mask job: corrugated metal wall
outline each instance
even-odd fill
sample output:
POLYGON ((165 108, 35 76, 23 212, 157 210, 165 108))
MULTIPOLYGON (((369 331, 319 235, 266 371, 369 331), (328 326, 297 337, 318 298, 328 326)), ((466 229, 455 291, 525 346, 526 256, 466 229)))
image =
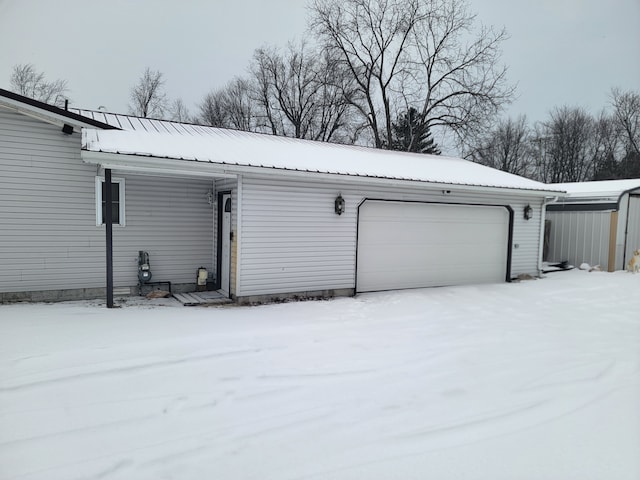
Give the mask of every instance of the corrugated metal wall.
MULTIPOLYGON (((105 250, 104 227, 96 227, 95 194, 96 167, 84 164, 80 157, 80 134, 64 135, 59 128, 0 107, 0 292, 18 292, 105 287, 105 250)), ((194 283, 198 266, 212 267, 212 240, 213 222, 212 207, 207 204, 206 193, 211 187, 211 180, 183 179, 121 175, 114 171, 114 176, 126 178, 126 227, 114 226, 114 281, 116 286, 133 286, 137 284, 137 250, 149 250, 154 280, 167 280, 177 283, 194 283)))
POLYGON ((559 212, 553 211, 547 212, 547 218, 550 222, 549 254, 548 259, 552 262, 568 261, 576 266, 586 263, 592 266, 599 265, 604 269, 608 269, 608 264, 611 218, 611 210, 603 211, 571 211, 559 212))
POLYGON ((256 178, 243 178, 241 258, 240 296, 301 292, 355 287, 355 272, 357 232, 357 207, 365 198, 413 201, 510 205, 514 211, 514 226, 512 266, 512 277, 522 273, 538 273, 538 263, 542 198, 533 204, 534 216, 528 221, 523 218, 523 210, 528 201, 511 196, 461 193, 443 194, 441 190, 429 190, 425 187, 355 187, 351 185, 323 182, 276 180, 272 177, 256 178), (346 212, 340 216, 334 213, 334 200, 340 192, 346 201, 346 212))

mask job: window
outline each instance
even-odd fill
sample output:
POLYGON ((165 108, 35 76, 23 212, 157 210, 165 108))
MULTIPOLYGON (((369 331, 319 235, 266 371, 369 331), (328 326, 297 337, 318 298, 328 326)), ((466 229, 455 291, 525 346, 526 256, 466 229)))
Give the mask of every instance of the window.
MULTIPOLYGON (((112 202, 113 206, 112 215, 112 224, 125 226, 125 183, 123 178, 112 178, 112 202)), ((96 226, 104 225, 106 201, 106 192, 104 188, 104 177, 96 177, 96 226)))

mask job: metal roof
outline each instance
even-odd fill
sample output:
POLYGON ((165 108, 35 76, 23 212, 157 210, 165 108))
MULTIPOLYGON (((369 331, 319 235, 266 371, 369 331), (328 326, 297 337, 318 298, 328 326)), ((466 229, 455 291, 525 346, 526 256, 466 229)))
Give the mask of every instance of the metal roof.
POLYGON ((79 115, 111 126, 121 130, 164 133, 183 133, 202 134, 209 127, 195 124, 176 122, 172 121, 140 117, 129 115, 112 113, 103 111, 72 108, 68 110, 79 115))
MULTIPOLYGON (((0 100, 5 99, 3 104, 23 106, 31 113, 35 112, 57 121, 69 119, 72 123, 99 128, 83 128, 83 151, 95 154, 110 154, 195 162, 202 164, 315 174, 425 182, 436 184, 523 190, 538 192, 561 193, 562 188, 541 183, 458 158, 391 151, 359 146, 335 144, 219 128, 91 110, 72 108, 66 110, 0 89, 0 100)), ((128 163, 137 163, 129 158, 128 163)))
POLYGON ((563 202, 575 202, 586 201, 591 202, 604 201, 617 201, 623 194, 637 189, 640 190, 640 179, 624 179, 620 180, 611 180, 599 181, 549 184, 550 187, 554 187, 568 192, 564 198, 563 202))
POLYGON ((227 173, 233 171, 233 167, 247 168, 285 172, 298 172, 433 183, 437 184, 495 188, 557 193, 562 190, 541 183, 458 158, 392 151, 358 146, 335 144, 204 126, 145 119, 120 115, 103 114, 92 117, 99 121, 117 122, 122 131, 104 131, 83 129, 83 149, 85 158, 93 153, 93 161, 97 162, 96 154, 125 155, 132 168, 136 163, 135 157, 170 159, 200 164, 203 169, 208 165, 224 166, 227 173))

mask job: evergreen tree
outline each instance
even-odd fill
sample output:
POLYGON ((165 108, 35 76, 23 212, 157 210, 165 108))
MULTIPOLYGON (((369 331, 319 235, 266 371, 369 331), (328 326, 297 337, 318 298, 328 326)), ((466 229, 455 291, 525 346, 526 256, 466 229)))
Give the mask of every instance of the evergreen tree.
POLYGON ((439 155, 441 152, 431 136, 431 133, 423 115, 420 114, 415 108, 411 107, 409 110, 399 116, 396 123, 392 124, 393 137, 390 149, 395 150, 419 153, 439 155))

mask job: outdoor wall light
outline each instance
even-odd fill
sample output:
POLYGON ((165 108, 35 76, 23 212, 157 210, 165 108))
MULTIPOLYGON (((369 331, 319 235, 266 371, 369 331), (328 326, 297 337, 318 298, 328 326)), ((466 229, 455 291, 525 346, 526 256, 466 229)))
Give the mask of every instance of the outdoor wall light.
POLYGON ((340 193, 336 198, 334 208, 335 206, 335 214, 340 215, 344 212, 345 208, 345 202, 340 193))
POLYGON ((70 125, 65 123, 62 128, 62 132, 67 135, 69 135, 73 134, 74 130, 73 126, 70 125))
POLYGON ((533 210, 531 206, 529 205, 528 205, 524 207, 524 218, 525 220, 529 220, 532 218, 533 214, 533 210))

